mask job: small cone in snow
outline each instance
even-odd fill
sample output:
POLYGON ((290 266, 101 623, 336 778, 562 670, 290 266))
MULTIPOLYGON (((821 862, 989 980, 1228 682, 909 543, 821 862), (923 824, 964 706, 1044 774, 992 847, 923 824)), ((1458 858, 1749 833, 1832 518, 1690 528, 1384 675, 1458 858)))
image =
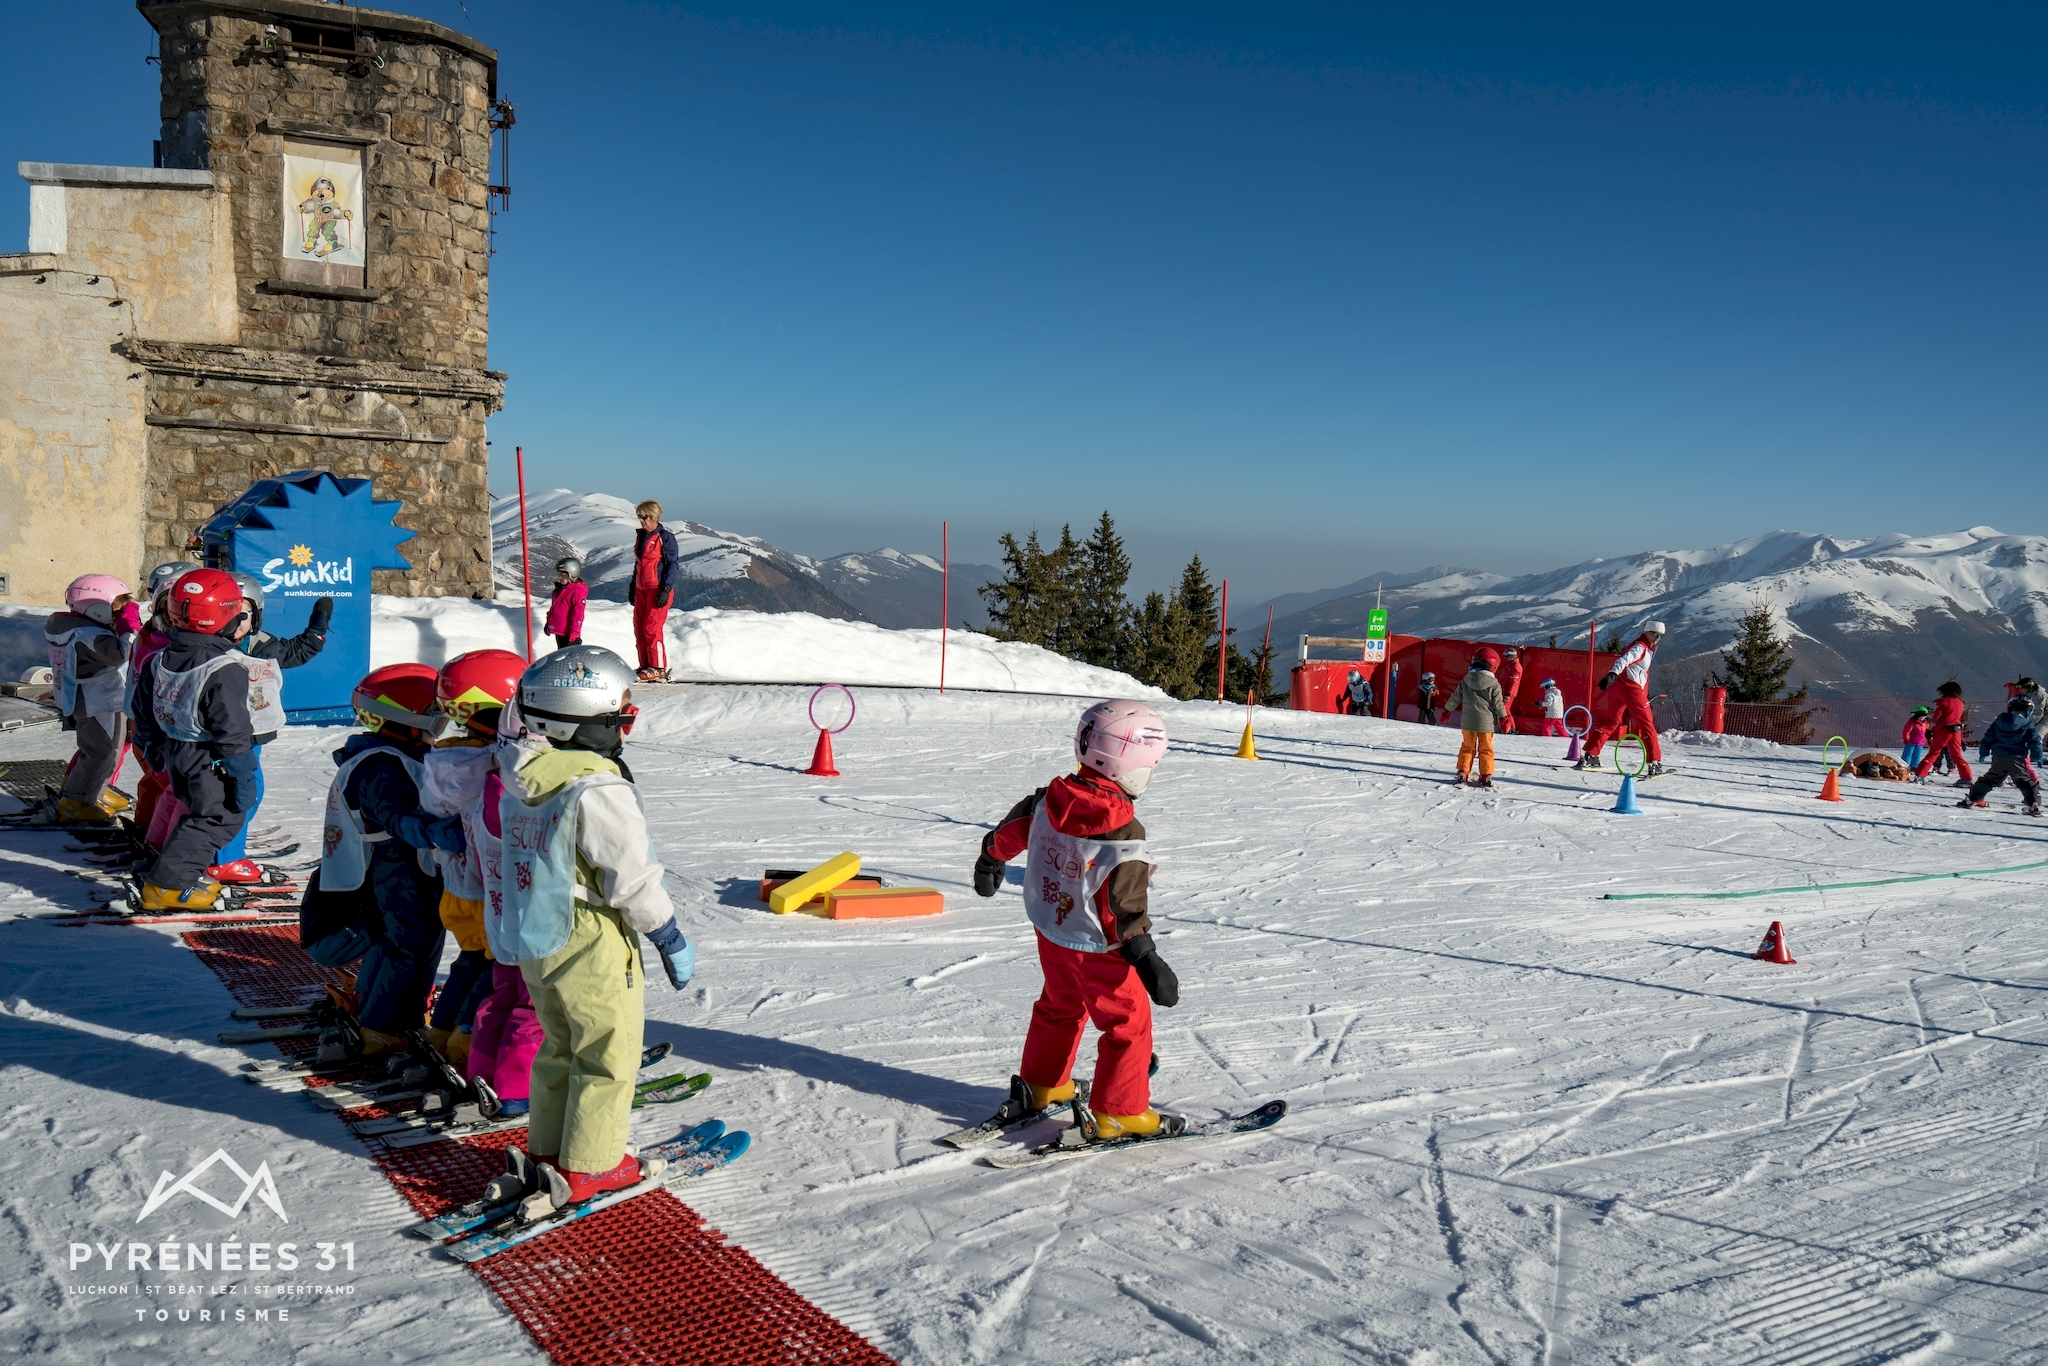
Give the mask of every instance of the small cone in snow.
POLYGON ((1583 755, 1580 736, 1575 733, 1571 735, 1569 747, 1563 759, 1566 764, 1576 764, 1582 759, 1583 755))
POLYGON ((1796 960, 1790 955, 1781 922, 1773 920, 1756 953, 1752 955, 1754 959, 1783 965, 1796 965, 1796 960))
POLYGON ((1624 775, 1617 804, 1611 813, 1618 814, 1643 815, 1636 801, 1634 779, 1633 774, 1624 775))
POLYGON ((841 776, 835 766, 830 732, 820 727, 811 765, 804 773, 813 776, 834 777, 841 776))
POLYGON ((1819 800, 1834 802, 1840 802, 1844 800, 1839 791, 1838 782, 1838 769, 1829 767, 1822 789, 1817 798, 1819 800))
POLYGON ((1245 727, 1235 757, 1241 759, 1254 760, 1258 759, 1255 749, 1252 725, 1248 722, 1245 727))

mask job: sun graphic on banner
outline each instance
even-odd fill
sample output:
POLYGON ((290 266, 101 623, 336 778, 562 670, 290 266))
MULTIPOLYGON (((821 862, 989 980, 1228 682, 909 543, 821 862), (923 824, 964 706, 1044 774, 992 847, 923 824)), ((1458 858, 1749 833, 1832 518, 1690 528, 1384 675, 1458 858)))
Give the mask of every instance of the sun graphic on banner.
POLYGON ((309 546, 302 544, 292 546, 288 555, 293 566, 303 568, 313 560, 313 553, 309 546))

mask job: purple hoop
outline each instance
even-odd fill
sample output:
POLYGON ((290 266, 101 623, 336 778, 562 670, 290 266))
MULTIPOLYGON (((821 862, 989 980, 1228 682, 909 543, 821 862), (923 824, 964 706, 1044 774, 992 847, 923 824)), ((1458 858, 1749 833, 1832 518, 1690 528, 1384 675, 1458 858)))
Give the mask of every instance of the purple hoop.
POLYGON ((1568 708, 1564 715, 1564 724, 1568 734, 1576 738, 1582 738, 1590 731, 1592 719, 1590 710, 1582 705, 1575 705, 1568 708), (1569 717, 1573 711, 1585 712, 1588 718, 1587 724, 1583 727, 1574 730, 1569 721, 1569 717))
POLYGON ((849 717, 843 725, 829 732, 833 734, 841 733, 851 725, 857 710, 857 705, 849 688, 842 684, 828 683, 818 687, 811 696, 807 709, 807 714, 813 727, 820 730, 829 729, 818 725, 815 716, 815 705, 820 694, 829 689, 837 689, 846 695, 849 705, 849 717))

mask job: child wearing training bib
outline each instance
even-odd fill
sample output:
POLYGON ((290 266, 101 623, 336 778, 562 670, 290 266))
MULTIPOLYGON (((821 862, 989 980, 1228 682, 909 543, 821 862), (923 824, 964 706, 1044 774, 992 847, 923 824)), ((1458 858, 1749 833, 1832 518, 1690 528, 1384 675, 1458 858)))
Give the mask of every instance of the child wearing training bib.
POLYGON ((622 747, 637 711, 630 700, 635 671, 610 650, 584 645, 554 652, 531 664, 520 678, 516 706, 527 731, 551 742, 548 748, 521 747, 512 772, 501 772, 499 905, 486 909, 493 950, 501 961, 516 959, 546 1038, 532 1064, 528 1140, 534 1194, 546 1194, 557 1210, 650 1178, 662 1170, 659 1160, 642 1161, 627 1144, 635 1078, 642 1050, 644 977, 638 936, 654 943, 673 988, 684 989, 695 958, 677 923, 622 747))
POLYGON ((1150 861, 1131 800, 1144 791, 1168 744, 1163 720, 1153 708, 1138 701, 1106 701, 1090 707, 1080 720, 1074 743, 1078 769, 1021 800, 985 838, 973 872, 976 894, 991 898, 1002 885, 1007 862, 1025 853, 1024 901, 1034 931, 1045 984, 1033 1012, 1011 1100, 1020 1117, 1074 1100, 1073 1067, 1085 1023, 1092 1020, 1101 1034, 1089 1104, 1100 1140, 1171 1132, 1180 1121, 1151 1109, 1149 1095, 1153 1004, 1171 1008, 1178 1000, 1178 981, 1154 947, 1148 910, 1150 861))

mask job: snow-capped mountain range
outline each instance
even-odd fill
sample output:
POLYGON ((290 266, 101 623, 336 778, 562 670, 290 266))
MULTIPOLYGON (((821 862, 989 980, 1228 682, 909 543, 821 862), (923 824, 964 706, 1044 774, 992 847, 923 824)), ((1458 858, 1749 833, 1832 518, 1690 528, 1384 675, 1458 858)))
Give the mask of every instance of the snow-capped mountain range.
MULTIPOLYGON (((1672 660, 1726 647, 1737 621, 1759 597, 1768 598, 1789 621, 1800 676, 1828 695, 1922 695, 1953 674, 1971 696, 1999 696, 1997 682, 2048 671, 2048 536, 2012 536, 1982 526, 1948 534, 1847 540, 1783 530, 1704 550, 1650 552, 1516 577, 1460 569, 1385 589, 1391 629, 1405 634, 1458 636, 1511 643, 1584 642, 1588 618, 1598 618, 1603 641, 1614 626, 1627 637, 1649 619, 1664 619, 1672 630, 1662 654, 1672 660)), ((1303 634, 1361 636, 1374 596, 1370 579, 1361 590, 1311 604, 1274 621, 1276 639, 1303 634)))
MULTIPOLYGON (((777 548, 761 538, 728 533, 690 521, 670 519, 663 524, 676 535, 686 582, 677 594, 676 609, 713 607, 769 611, 801 611, 828 618, 868 621, 891 628, 924 628, 938 625, 941 567, 935 559, 886 548, 816 560, 777 548)), ((634 503, 610 495, 553 489, 528 497, 528 539, 537 599, 552 593, 554 562, 566 556, 581 558, 593 598, 622 602, 628 600, 637 520, 634 503)), ((518 592, 522 578, 518 498, 502 497, 493 500, 494 579, 502 591, 518 592)), ((955 564, 949 606, 952 623, 986 627, 986 610, 974 589, 1001 574, 990 566, 955 564)))

